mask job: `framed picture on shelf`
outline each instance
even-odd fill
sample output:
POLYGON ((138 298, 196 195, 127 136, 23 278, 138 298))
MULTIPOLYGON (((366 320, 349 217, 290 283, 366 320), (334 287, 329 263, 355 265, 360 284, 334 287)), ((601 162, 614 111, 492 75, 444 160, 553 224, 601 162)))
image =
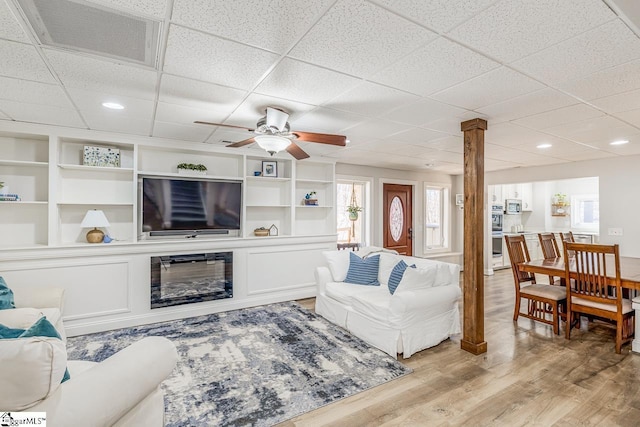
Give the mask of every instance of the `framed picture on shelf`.
POLYGON ((277 162, 275 161, 262 161, 262 176, 265 177, 276 177, 278 176, 277 171, 277 162))

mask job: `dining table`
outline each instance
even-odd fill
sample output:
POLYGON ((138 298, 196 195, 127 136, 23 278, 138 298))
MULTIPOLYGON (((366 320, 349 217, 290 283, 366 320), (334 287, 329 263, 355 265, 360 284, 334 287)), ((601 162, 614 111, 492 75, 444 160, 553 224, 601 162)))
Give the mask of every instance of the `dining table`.
MULTIPOLYGON (((518 263, 519 270, 534 273, 564 278, 565 274, 565 265, 563 257, 558 258, 542 259, 537 259, 526 262, 518 263)), ((636 295, 640 295, 637 291, 640 291, 640 258, 621 256, 620 261, 621 285, 623 288, 636 291, 636 295)), ((635 310, 635 330, 640 332, 640 296, 636 296, 633 300, 632 306, 635 310)), ((637 334, 632 343, 632 351, 640 353, 640 334, 637 334)), ((615 272, 613 257, 607 256, 605 260, 607 269, 607 272, 615 272)), ((576 261, 569 261, 573 264, 576 261)), ((570 270, 572 268, 570 263, 570 270)))

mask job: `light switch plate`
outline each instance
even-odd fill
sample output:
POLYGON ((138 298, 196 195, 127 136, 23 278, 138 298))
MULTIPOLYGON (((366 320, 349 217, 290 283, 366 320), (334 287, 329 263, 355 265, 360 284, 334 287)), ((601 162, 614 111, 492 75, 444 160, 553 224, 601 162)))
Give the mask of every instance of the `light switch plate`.
POLYGON ((623 234, 623 229, 621 228, 609 228, 608 231, 608 235, 611 236, 622 236, 623 234))

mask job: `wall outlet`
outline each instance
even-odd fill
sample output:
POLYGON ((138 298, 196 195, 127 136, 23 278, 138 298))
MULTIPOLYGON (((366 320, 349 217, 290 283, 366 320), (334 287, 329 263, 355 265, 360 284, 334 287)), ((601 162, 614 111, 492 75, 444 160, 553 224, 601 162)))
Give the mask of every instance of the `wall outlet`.
POLYGON ((621 228, 608 228, 608 235, 611 236, 622 236, 623 234, 623 229, 621 228))

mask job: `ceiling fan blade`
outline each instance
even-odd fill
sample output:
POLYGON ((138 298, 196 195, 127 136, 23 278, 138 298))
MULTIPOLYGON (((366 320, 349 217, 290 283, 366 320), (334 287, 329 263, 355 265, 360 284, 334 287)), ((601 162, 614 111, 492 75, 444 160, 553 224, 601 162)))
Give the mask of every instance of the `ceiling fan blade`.
POLYGON ((194 121, 194 123, 199 124, 211 125, 216 126, 234 128, 246 130, 252 132, 255 130, 253 129, 242 126, 233 125, 217 123, 202 121, 194 121))
POLYGON ((251 144, 251 143, 255 142, 254 138, 252 137, 238 142, 236 142, 225 146, 227 147, 231 147, 236 148, 251 144))
POLYGON ((299 141, 311 142, 327 144, 339 146, 346 146, 346 136, 342 135, 327 134, 319 133, 306 132, 296 131, 291 132, 296 135, 299 141))
POLYGON ((296 144, 292 141, 288 147, 287 145, 286 151, 298 160, 302 160, 310 157, 309 155, 296 144))

